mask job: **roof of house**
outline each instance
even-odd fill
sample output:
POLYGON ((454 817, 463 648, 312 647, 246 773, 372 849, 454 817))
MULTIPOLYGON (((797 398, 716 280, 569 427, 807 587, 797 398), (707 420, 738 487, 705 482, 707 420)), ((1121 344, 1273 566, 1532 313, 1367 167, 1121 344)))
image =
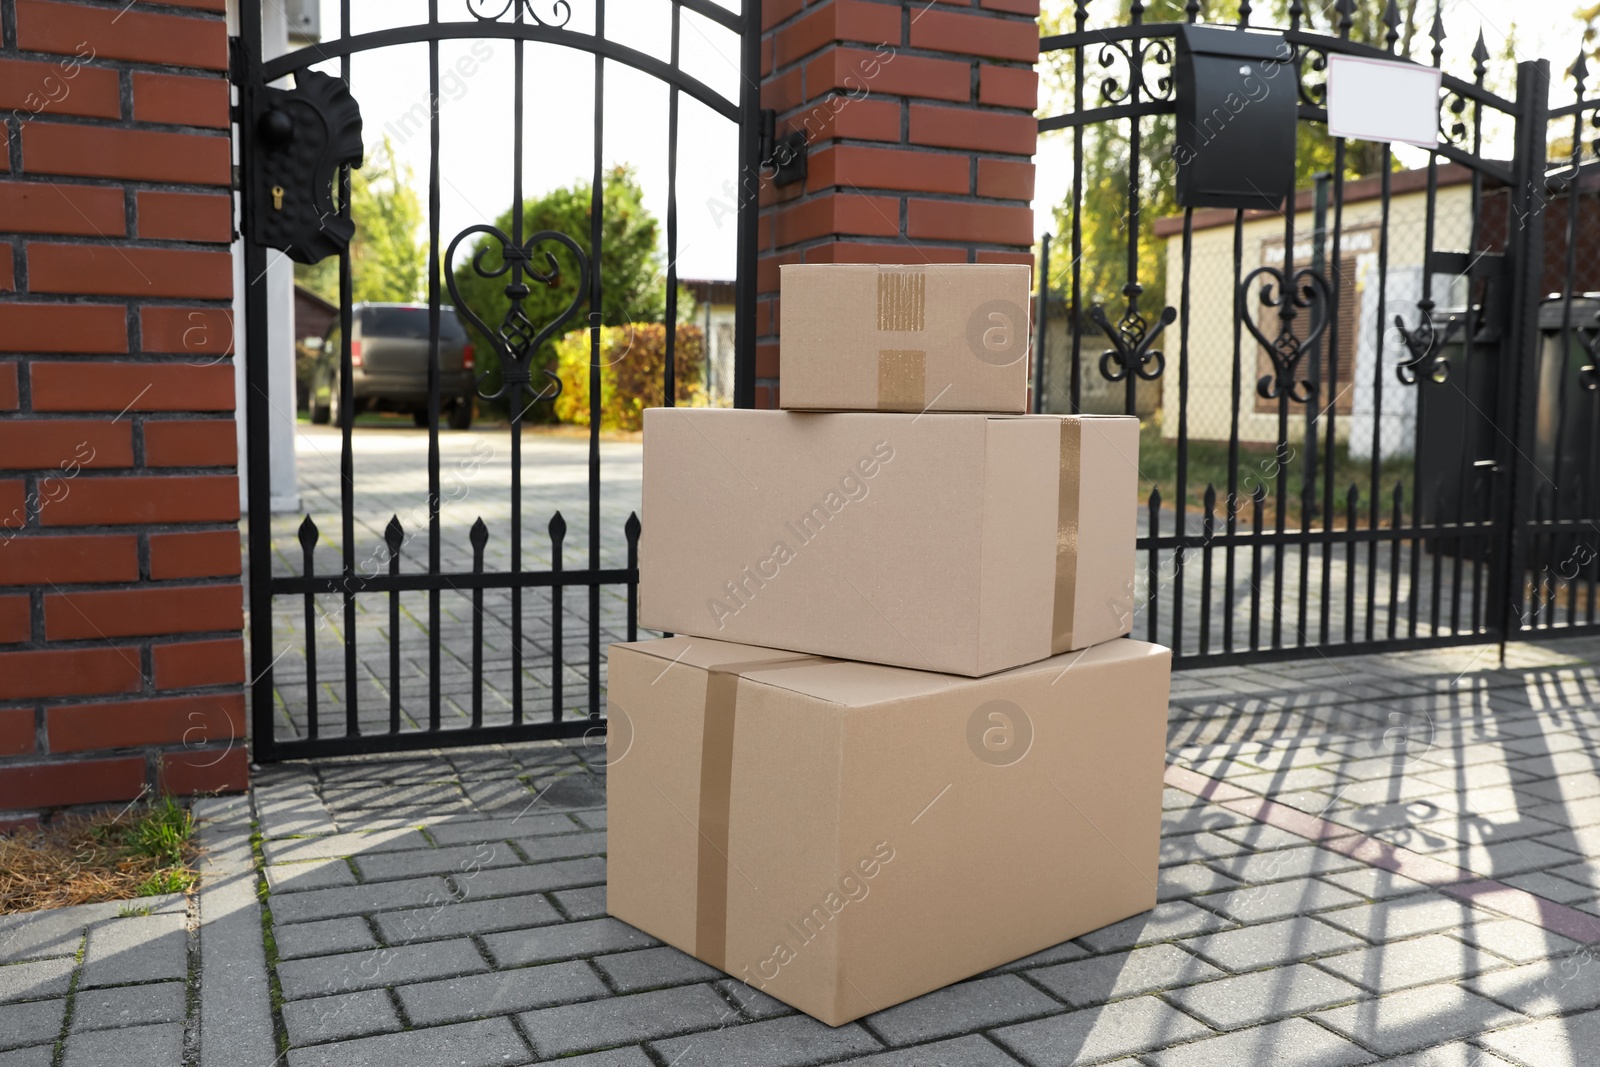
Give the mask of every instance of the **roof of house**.
POLYGON ((338 312, 338 307, 314 292, 297 283, 294 287, 295 298, 319 307, 329 312, 338 312))
MULTIPOLYGON (((1390 193, 1391 197, 1417 193, 1426 189, 1428 180, 1427 167, 1390 173, 1390 193)), ((1376 199, 1382 195, 1381 175, 1374 175, 1344 182, 1342 199, 1344 204, 1376 199)), ((1193 231, 1232 225, 1236 211, 1229 208, 1202 208, 1193 210, 1193 231)), ((1436 168, 1439 188, 1469 183, 1473 173, 1469 167, 1455 163, 1443 163, 1436 168)), ((1157 237, 1171 237, 1182 233, 1184 216, 1180 213, 1157 219, 1152 226, 1157 237)), ((1296 192, 1295 211, 1310 211, 1314 205, 1314 189, 1304 188, 1296 192)), ((1277 216, 1281 214, 1277 209, 1249 209, 1244 212, 1244 221, 1277 216)))
POLYGON ((679 282, 693 294, 697 302, 704 304, 719 305, 735 303, 735 282, 731 280, 711 279, 683 279, 679 282))

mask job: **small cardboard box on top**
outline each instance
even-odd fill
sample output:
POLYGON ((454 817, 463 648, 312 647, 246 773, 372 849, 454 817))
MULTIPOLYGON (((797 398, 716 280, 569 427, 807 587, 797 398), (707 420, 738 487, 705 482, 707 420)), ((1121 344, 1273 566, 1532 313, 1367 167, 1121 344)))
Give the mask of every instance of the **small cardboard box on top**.
POLYGON ((644 421, 640 623, 650 629, 942 672, 983 675, 1118 637, 1131 626, 1135 561, 1138 425, 1134 418, 1095 416, 851 413, 666 408, 647 410, 644 421))
POLYGON ((858 264, 786 264, 780 268, 782 408, 798 410, 1022 412, 1026 410, 1030 310, 1030 266, 1017 264, 930 264, 914 266, 858 264))
POLYGON ((1114 641, 981 679, 819 658, 693 637, 610 646, 608 691, 608 912, 828 1024, 836 1026, 1152 908, 1156 892, 1170 663, 1168 649, 1132 640, 1114 641))

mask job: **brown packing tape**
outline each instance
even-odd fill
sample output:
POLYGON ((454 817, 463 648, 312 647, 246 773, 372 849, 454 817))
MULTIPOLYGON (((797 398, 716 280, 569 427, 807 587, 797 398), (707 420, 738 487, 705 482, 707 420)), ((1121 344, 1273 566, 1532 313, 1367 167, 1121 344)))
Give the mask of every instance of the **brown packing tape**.
POLYGON ((877 409, 881 411, 921 411, 925 405, 926 382, 926 352, 914 349, 882 349, 878 354, 877 409))
POLYGON ((878 330, 890 332, 921 332, 925 327, 926 274, 922 268, 880 268, 877 275, 878 295, 878 330))
POLYGON ((831 661, 814 656, 793 656, 730 663, 708 669, 701 757, 697 875, 696 957, 726 971, 727 904, 730 861, 728 855, 737 689, 740 674, 755 670, 826 663, 831 661))
POLYGON ((1080 476, 1082 421, 1077 418, 1062 418, 1061 423, 1057 537, 1051 654, 1059 654, 1071 649, 1074 619, 1081 477, 1080 476))

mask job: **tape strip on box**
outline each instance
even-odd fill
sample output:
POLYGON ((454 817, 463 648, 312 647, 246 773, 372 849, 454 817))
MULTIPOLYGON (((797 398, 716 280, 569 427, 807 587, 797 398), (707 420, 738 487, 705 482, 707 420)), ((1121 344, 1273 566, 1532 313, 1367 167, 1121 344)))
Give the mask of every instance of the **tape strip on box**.
POLYGON ((831 662, 823 657, 790 656, 738 662, 708 669, 701 757, 697 875, 696 957, 726 971, 727 902, 730 861, 728 856, 737 690, 740 674, 768 668, 802 666, 831 662))
POLYGON ((877 409, 883 411, 922 411, 926 401, 926 354, 923 350, 905 349, 883 349, 878 352, 878 376, 877 409))
POLYGON ((1080 471, 1082 443, 1082 420, 1078 418, 1063 418, 1060 425, 1060 467, 1055 575, 1052 633, 1052 654, 1059 654, 1072 648, 1076 585, 1077 551, 1079 537, 1080 471))

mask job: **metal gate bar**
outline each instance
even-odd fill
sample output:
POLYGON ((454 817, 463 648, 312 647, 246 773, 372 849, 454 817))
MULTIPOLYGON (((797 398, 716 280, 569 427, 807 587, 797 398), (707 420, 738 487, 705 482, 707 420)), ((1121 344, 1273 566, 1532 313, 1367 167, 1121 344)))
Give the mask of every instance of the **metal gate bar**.
MULTIPOLYGON (((1332 139, 1332 171, 1314 181, 1310 257, 1297 263, 1297 196, 1282 206, 1282 261, 1271 271, 1246 264, 1245 234, 1257 216, 1232 211, 1232 328, 1226 475, 1201 490, 1194 480, 1194 326, 1209 310, 1195 298, 1196 211, 1178 210, 1165 233, 1181 244, 1167 293, 1149 291, 1141 272, 1142 217, 1150 215, 1143 146, 1175 113, 1173 59, 1178 23, 1146 23, 1147 4, 1134 0, 1123 22, 1092 26, 1090 0, 1078 0, 1070 32, 1042 38, 1041 51, 1068 64, 1071 111, 1040 119, 1041 133, 1071 130, 1073 161, 1069 204, 1070 262, 1052 271, 1048 234, 1041 247, 1033 410, 1141 412, 1139 384, 1177 378, 1163 405, 1176 461, 1172 500, 1154 487, 1144 502, 1139 633, 1172 646, 1181 666, 1277 660, 1317 652, 1351 653, 1557 635, 1594 625, 1600 549, 1600 480, 1535 491, 1543 471, 1533 459, 1541 336, 1539 303, 1547 289, 1564 301, 1556 352, 1581 342, 1590 355, 1582 375, 1561 374, 1556 390, 1555 454, 1582 440, 1600 468, 1600 324, 1575 321, 1587 205, 1600 201, 1600 144, 1584 141, 1585 124, 1600 130, 1600 100, 1585 97, 1587 71, 1582 56, 1570 71, 1576 102, 1550 109, 1548 63, 1520 63, 1514 100, 1486 88, 1489 54, 1479 33, 1466 79, 1445 71, 1446 29, 1438 12, 1423 42, 1427 64, 1442 71, 1441 137, 1418 178, 1423 213, 1419 290, 1412 300, 1395 287, 1392 236, 1397 191, 1388 144, 1375 151, 1375 279, 1365 283, 1377 315, 1343 323, 1338 310, 1357 298, 1357 278, 1347 272, 1347 142, 1332 139), (1100 172, 1122 183, 1121 250, 1087 247, 1085 157, 1089 138, 1113 136, 1126 170, 1100 172), (1296 297, 1304 274, 1307 287, 1325 287, 1326 331, 1313 336, 1285 320, 1276 347, 1254 331, 1251 283, 1266 277, 1281 305, 1296 297), (1273 361, 1249 418, 1269 410, 1277 421, 1270 494, 1257 476, 1242 480, 1244 401, 1259 353, 1273 361), (1432 454, 1421 443, 1458 428, 1433 409, 1446 389, 1484 396, 1492 409, 1466 413, 1494 438, 1491 453, 1432 454), (1460 252, 1439 248, 1441 161, 1467 168, 1468 247, 1460 252), (1546 225, 1530 223, 1559 189, 1571 188, 1563 207, 1563 284, 1540 288, 1546 225), (1366 453, 1357 479, 1337 476, 1346 429, 1339 398, 1358 388, 1372 415, 1359 434, 1366 453), (1435 278, 1464 277, 1471 320, 1463 330, 1435 317, 1435 278), (1485 116, 1492 112, 1516 126, 1512 163, 1485 155, 1485 116), (1405 454, 1386 411, 1387 395, 1399 395, 1415 438, 1403 474, 1388 456, 1405 454), (1570 157, 1552 174, 1543 157, 1550 122, 1570 124, 1570 157), (1487 351, 1479 322, 1502 300, 1508 320, 1500 347, 1487 351), (1049 342, 1057 281, 1065 286, 1066 336, 1057 352, 1049 342), (1082 366, 1086 332, 1109 341, 1097 367, 1109 393, 1082 366), (1345 382, 1341 359, 1371 344, 1371 374, 1345 382), (1121 259, 1120 297, 1085 263, 1089 255, 1103 274, 1121 259), (1588 390, 1587 437, 1574 428, 1578 389, 1588 390), (1170 322, 1178 351, 1170 367, 1156 340, 1170 322), (1485 232, 1491 186, 1505 233, 1485 232), (1396 365, 1384 359, 1397 329, 1403 347, 1396 365), (1099 302, 1126 298, 1114 323, 1099 302), (1460 330, 1455 356, 1441 350, 1451 328, 1460 330), (1503 261, 1510 283, 1489 287, 1503 261)), ((1391 10, 1373 44, 1352 39, 1354 4, 1340 0, 1320 30, 1302 4, 1291 4, 1284 34, 1301 123, 1326 123, 1325 72, 1332 54, 1402 61, 1399 24, 1391 10)), ((1181 7, 1185 23, 1201 22, 1201 3, 1181 7)), ((1245 4, 1234 28, 1257 29, 1245 4)))
MULTIPOLYGON (((249 563, 254 757, 260 761, 578 736, 603 726, 601 687, 601 589, 620 586, 625 593, 627 639, 637 638, 638 516, 623 522, 627 566, 602 566, 601 364, 605 63, 620 62, 653 76, 668 86, 667 353, 663 375, 666 403, 673 403, 678 236, 677 165, 679 93, 687 93, 739 127, 735 401, 753 403, 756 130, 759 113, 759 8, 750 2, 740 14, 700 0, 672 0, 670 57, 664 62, 606 39, 606 0, 595 0, 593 35, 545 23, 524 0, 495 5, 461 0, 472 21, 441 20, 440 0, 429 0, 426 23, 352 35, 349 0, 340 0, 340 37, 263 62, 260 0, 242 0, 235 69, 244 194, 242 226, 246 269, 249 501, 249 563), (354 54, 417 42, 427 44, 430 113, 428 182, 427 555, 424 570, 402 569, 402 548, 413 535, 395 515, 385 530, 377 567, 359 565, 356 557, 353 362, 352 262, 348 243, 339 249, 340 543, 337 573, 318 573, 314 555, 325 534, 308 514, 299 527, 301 574, 273 575, 270 521, 266 273, 269 249, 254 228, 268 208, 249 177, 270 149, 259 127, 279 80, 336 57, 346 90, 354 54), (522 425, 530 403, 551 394, 527 370, 538 345, 567 320, 544 324, 514 318, 486 331, 499 356, 511 420, 509 567, 486 570, 483 557, 491 536, 481 517, 471 528, 472 570, 454 573, 444 565, 441 517, 441 277, 454 288, 454 250, 467 237, 499 244, 515 312, 530 284, 555 283, 534 258, 537 246, 550 245, 576 265, 579 300, 588 307, 590 420, 587 449, 587 566, 565 566, 566 521, 558 510, 549 521, 549 569, 525 569, 523 540, 522 425), (512 41, 514 71, 510 234, 481 223, 445 243, 440 227, 441 186, 440 41, 475 38, 512 41), (524 232, 523 189, 525 48, 530 43, 586 50, 594 56, 594 132, 589 233, 582 235, 524 232), (301 598, 306 629, 306 719, 303 737, 284 737, 276 714, 272 617, 274 598, 301 598), (685 6, 741 37, 741 84, 737 101, 722 97, 680 69, 680 9, 685 6), (448 590, 469 598, 474 611, 470 726, 445 727, 441 686, 442 593, 448 590), (502 590, 511 598, 511 689, 509 723, 484 723, 483 630, 484 592, 502 590), (389 622, 387 719, 378 724, 361 716, 357 596, 383 596, 389 622), (402 715, 399 623, 402 593, 427 593, 428 675, 425 723, 410 728, 402 715), (330 736, 318 708, 318 596, 339 597, 345 707, 341 733, 330 736), (547 588, 551 600, 549 713, 530 709, 522 685, 526 668, 523 593, 547 588), (566 589, 587 589, 583 660, 589 685, 580 716, 569 716, 564 690, 566 589)), ((351 165, 343 164, 335 174, 338 219, 350 222, 351 165)))

